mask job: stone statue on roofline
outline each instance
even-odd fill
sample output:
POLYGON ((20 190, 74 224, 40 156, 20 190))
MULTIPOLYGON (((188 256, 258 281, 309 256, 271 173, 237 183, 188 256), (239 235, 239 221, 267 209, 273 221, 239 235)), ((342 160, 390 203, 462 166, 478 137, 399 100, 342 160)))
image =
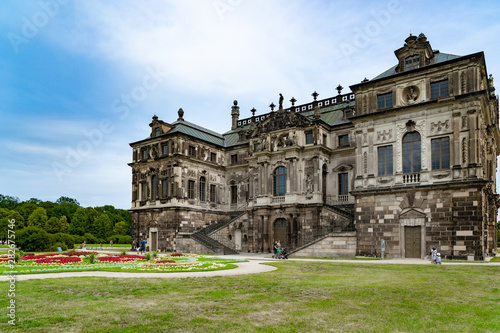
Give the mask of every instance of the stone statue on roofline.
POLYGON ((280 92, 279 97, 280 95, 279 100, 279 110, 283 110, 283 104, 284 98, 282 94, 280 92))

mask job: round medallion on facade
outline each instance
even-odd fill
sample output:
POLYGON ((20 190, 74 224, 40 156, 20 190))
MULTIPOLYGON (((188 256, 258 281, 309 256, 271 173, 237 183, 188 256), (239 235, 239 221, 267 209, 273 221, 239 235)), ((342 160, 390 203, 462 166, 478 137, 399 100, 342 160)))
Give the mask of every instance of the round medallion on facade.
POLYGON ((409 104, 416 102, 418 98, 420 95, 420 91, 418 87, 413 85, 405 88, 402 95, 404 101, 409 104))

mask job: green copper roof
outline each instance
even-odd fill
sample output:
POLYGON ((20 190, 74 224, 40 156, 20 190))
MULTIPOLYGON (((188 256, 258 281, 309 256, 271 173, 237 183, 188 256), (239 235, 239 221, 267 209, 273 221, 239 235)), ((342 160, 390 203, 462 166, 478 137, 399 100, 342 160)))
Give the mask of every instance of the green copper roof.
POLYGON ((167 133, 169 134, 174 133, 183 133, 192 137, 221 146, 224 146, 224 139, 222 135, 213 131, 209 130, 205 128, 183 120, 179 120, 173 123, 175 127, 167 133))
MULTIPOLYGON (((441 53, 439 51, 435 52, 434 56, 429 65, 431 65, 455 59, 462 57, 460 56, 451 54, 441 53)), ((393 75, 396 74, 396 69, 397 65, 395 65, 384 72, 373 78, 372 80, 374 80, 388 77, 393 75)))

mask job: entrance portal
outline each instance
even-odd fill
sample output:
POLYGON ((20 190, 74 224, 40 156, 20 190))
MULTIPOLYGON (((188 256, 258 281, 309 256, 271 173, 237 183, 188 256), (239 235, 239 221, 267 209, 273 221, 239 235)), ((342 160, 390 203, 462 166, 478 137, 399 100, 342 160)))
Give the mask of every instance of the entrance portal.
POLYGON ((275 220, 274 225, 274 233, 273 231, 274 237, 274 241, 280 241, 282 247, 286 246, 287 243, 288 245, 287 228, 288 224, 286 219, 282 218, 278 218, 280 219, 275 220))
POLYGON ((421 258, 421 226, 404 226, 405 236, 405 258, 421 258))
POLYGON ((150 236, 151 242, 150 251, 154 251, 153 252, 157 251, 157 232, 151 232, 151 238, 150 236))

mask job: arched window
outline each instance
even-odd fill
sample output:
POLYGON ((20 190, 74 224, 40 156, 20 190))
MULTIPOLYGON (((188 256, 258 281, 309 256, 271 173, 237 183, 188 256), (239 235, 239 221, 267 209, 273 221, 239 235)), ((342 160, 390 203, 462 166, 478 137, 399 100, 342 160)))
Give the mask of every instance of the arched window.
POLYGON ((274 186, 274 195, 277 196, 281 196, 285 195, 286 191, 286 187, 287 169, 282 166, 275 168, 274 175, 273 179, 274 178, 273 182, 274 186))
POLYGON ((412 132, 406 134, 403 138, 402 148, 403 150, 403 173, 416 173, 421 171, 421 138, 419 132, 412 132))
POLYGON ((152 178, 151 182, 152 190, 152 200, 156 200, 157 199, 158 189, 158 181, 157 176, 153 175, 152 178))
POLYGON ((206 179, 203 175, 201 178, 200 176, 199 187, 200 201, 205 201, 206 199, 206 179))

